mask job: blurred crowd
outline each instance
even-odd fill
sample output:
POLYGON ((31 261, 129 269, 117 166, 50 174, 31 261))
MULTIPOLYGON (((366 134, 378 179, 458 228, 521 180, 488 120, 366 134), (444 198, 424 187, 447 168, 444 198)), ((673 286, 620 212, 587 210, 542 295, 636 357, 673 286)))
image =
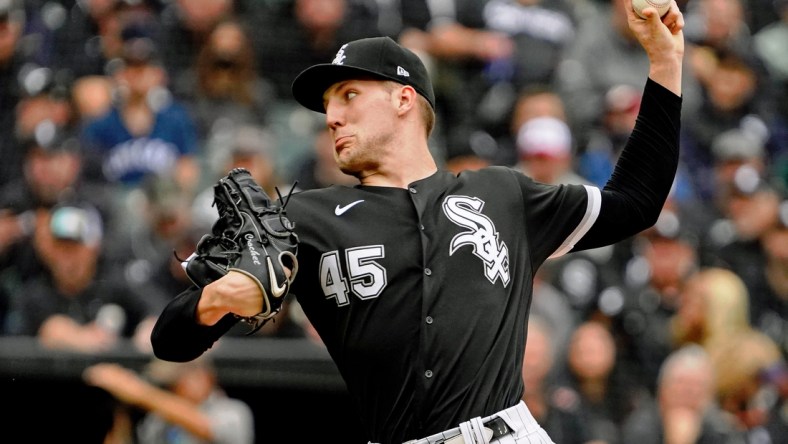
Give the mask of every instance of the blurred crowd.
MULTIPOLYGON (((162 307, 190 283, 180 265, 218 216, 212 204, 212 184, 232 167, 246 167, 269 194, 356 182, 333 165, 333 146, 321 115, 299 107, 291 97, 290 82, 308 65, 330 62, 343 42, 363 37, 388 36, 415 51, 424 60, 435 85, 437 125, 429 144, 441 167, 457 172, 492 165, 515 167, 541 182, 604 185, 636 120, 649 60, 629 33, 621 0, 0 0, 0 289, 0 334, 36 336, 45 347, 97 354, 129 339, 142 353, 150 353, 149 332, 162 307)), ((671 195, 656 225, 626 242, 549 261, 537 275, 524 372, 527 405, 557 443, 779 443, 788 435, 788 32, 788 0, 681 0, 686 40, 680 165, 671 195)), ((171 404, 143 402, 154 393, 141 377, 109 363, 86 371, 86 381, 180 425, 194 436, 210 440, 220 429, 150 406, 171 404)), ((304 337, 319 342, 293 299, 280 315, 252 337, 304 337)), ((237 404, 228 442, 251 442, 249 412, 237 404)), ((207 367, 206 387, 192 402, 216 401, 215 375, 207 367)), ((247 338, 242 324, 231 335, 247 338)))

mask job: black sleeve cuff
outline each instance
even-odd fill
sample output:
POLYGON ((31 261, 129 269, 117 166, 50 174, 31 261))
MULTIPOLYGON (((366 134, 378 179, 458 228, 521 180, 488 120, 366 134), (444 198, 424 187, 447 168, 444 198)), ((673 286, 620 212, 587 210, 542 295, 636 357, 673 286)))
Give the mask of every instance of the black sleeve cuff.
POLYGON ((212 347, 214 343, 238 321, 232 315, 228 315, 212 326, 202 326, 196 320, 196 312, 202 291, 199 287, 191 287, 172 300, 162 312, 155 325, 151 335, 151 342, 155 356, 160 359, 177 362, 186 362, 196 358, 212 347))

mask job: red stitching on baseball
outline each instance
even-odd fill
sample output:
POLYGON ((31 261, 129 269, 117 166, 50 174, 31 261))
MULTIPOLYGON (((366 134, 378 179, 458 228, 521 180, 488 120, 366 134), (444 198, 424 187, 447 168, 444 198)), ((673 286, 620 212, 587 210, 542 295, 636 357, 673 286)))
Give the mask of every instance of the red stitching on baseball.
POLYGON ((669 4, 669 2, 663 3, 662 4, 656 3, 652 0, 646 0, 644 1, 658 10, 659 10, 660 7, 663 7, 669 4))

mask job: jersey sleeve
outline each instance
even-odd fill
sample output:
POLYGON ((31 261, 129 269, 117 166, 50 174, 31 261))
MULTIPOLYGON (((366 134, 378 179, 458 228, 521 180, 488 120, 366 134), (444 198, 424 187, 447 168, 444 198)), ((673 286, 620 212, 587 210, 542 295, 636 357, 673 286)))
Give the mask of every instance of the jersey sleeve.
POLYGON ((595 248, 611 244, 627 238, 653 225, 656 221, 670 192, 678 165, 680 121, 682 98, 649 79, 645 86, 640 110, 635 127, 617 162, 616 167, 601 193, 602 202, 598 219, 594 225, 577 245, 575 250, 595 248))
POLYGON ((190 287, 175 298, 167 305, 157 320, 151 335, 151 342, 155 356, 160 359, 176 362, 188 362, 200 356, 213 346, 216 341, 239 321, 229 313, 213 326, 204 326, 199 324, 196 319, 196 312, 202 289, 195 287, 190 287))
POLYGON ((524 217, 526 225, 526 234, 530 248, 532 263, 537 267, 547 259, 561 256, 571 250, 594 224, 599 214, 601 203, 600 190, 595 187, 583 185, 552 185, 539 183, 524 175, 514 172, 519 184, 523 200, 524 217))

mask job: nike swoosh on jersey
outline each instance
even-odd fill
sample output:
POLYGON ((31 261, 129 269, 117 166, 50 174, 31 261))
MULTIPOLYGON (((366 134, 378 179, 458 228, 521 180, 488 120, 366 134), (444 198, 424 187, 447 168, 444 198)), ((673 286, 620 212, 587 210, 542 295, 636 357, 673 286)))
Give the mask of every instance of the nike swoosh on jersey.
POLYGON ((336 216, 340 216, 346 212, 351 208, 356 205, 364 201, 363 198, 362 200, 358 200, 350 203, 344 206, 337 205, 335 209, 335 214, 336 216))

